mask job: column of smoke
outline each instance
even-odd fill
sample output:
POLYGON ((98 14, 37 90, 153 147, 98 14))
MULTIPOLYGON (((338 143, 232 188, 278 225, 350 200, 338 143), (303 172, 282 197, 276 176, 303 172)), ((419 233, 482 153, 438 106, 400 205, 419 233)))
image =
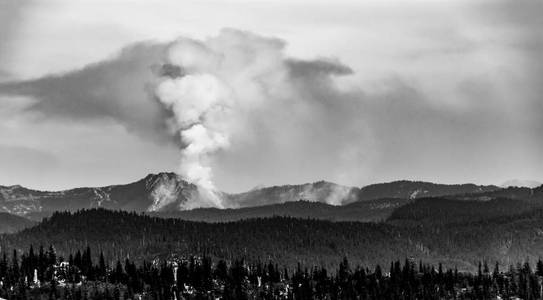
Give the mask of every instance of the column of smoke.
POLYGON ((276 40, 262 38, 243 32, 232 30, 223 30, 219 36, 209 39, 204 42, 190 39, 179 39, 170 46, 167 52, 166 65, 169 69, 180 70, 177 74, 162 77, 156 89, 156 95, 160 102, 174 114, 169 124, 179 135, 182 146, 178 172, 185 179, 199 186, 203 192, 207 192, 205 199, 200 199, 200 206, 226 207, 225 203, 216 190, 212 177, 211 160, 214 153, 227 149, 230 145, 232 135, 238 132, 243 125, 243 115, 263 102, 274 98, 269 93, 272 84, 282 79, 284 72, 282 64, 282 43, 276 40))
MULTIPOLYGON (((217 126, 213 126, 210 120, 215 114, 226 113, 229 108, 225 105, 227 97, 226 89, 218 79, 210 74, 190 74, 177 78, 166 79, 157 87, 157 93, 161 102, 173 111, 174 117, 172 125, 179 134, 184 147, 181 151, 181 159, 179 165, 179 174, 185 179, 195 184, 204 191, 209 193, 208 198, 213 206, 224 207, 213 183, 211 167, 206 164, 211 154, 229 146, 229 139, 228 132, 217 126)), ((182 64, 189 64, 185 60, 182 64)))
MULTIPOLYGON (((179 140, 181 158, 177 172, 185 179, 200 186, 197 192, 182 187, 176 178, 165 177, 152 187, 153 205, 148 209, 157 210, 170 206, 182 197, 190 200, 180 204, 181 209, 209 206, 223 207, 236 206, 232 199, 216 191, 212 176, 212 166, 221 165, 223 173, 232 172, 231 176, 250 182, 257 180, 261 183, 296 180, 316 176, 320 179, 357 176, 361 166, 374 161, 360 146, 363 142, 366 150, 372 141, 364 120, 363 108, 377 109, 373 102, 357 89, 338 88, 336 77, 352 74, 352 70, 337 60, 321 58, 307 60, 291 58, 284 54, 285 44, 282 40, 234 30, 223 30, 216 36, 205 40, 181 39, 169 44, 138 43, 127 47, 115 57, 63 74, 49 75, 35 79, 0 83, 0 95, 17 102, 17 110, 32 112, 32 116, 71 121, 113 120, 139 136, 157 141, 170 141, 173 132, 179 140), (158 77, 150 70, 149 65, 163 64, 158 77), (158 101, 151 101, 147 89, 151 85, 158 101), (289 175, 276 180, 276 174, 289 175), (171 130, 165 130, 165 122, 171 130)), ((327 202, 336 203, 341 196, 327 198, 327 202)), ((228 178, 224 184, 233 184, 228 178)))

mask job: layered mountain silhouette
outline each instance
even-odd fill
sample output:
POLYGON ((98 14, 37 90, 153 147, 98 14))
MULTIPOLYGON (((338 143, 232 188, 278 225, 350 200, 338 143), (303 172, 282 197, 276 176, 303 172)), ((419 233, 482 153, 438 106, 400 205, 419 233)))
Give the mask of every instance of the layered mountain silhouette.
POLYGON ((480 186, 472 184, 447 185, 424 182, 400 181, 371 185, 362 188, 347 187, 324 181, 299 185, 289 185, 258 188, 244 193, 234 194, 215 192, 230 208, 189 208, 198 203, 206 203, 211 193, 185 181, 173 173, 151 174, 134 183, 96 188, 81 188, 57 192, 37 191, 18 186, 0 187, 0 233, 13 233, 1 237, 6 246, 21 248, 29 244, 55 244, 61 254, 90 245, 95 252, 105 249, 108 257, 131 257, 150 260, 170 255, 173 249, 194 253, 208 248, 215 257, 230 257, 244 254, 253 257, 272 257, 293 266, 301 260, 311 264, 333 264, 338 256, 347 255, 356 262, 372 264, 386 262, 399 256, 438 262, 472 271, 476 269, 477 258, 484 257, 505 265, 525 259, 537 259, 543 248, 543 188, 480 186), (26 218, 33 218, 41 223, 30 222, 26 218))
POLYGON ((114 185, 102 187, 86 187, 60 191, 44 191, 34 190, 17 185, 13 186, 0 186, 0 211, 32 218, 39 220, 55 211, 72 211, 93 208, 155 213, 176 214, 192 219, 209 219, 209 215, 215 215, 214 221, 238 219, 245 215, 252 216, 285 215, 281 212, 292 212, 288 215, 309 217, 322 216, 330 219, 349 220, 377 220, 389 215, 383 213, 414 199, 452 195, 467 197, 472 200, 478 197, 486 198, 501 197, 500 193, 519 192, 518 198, 523 198, 534 191, 528 188, 510 188, 504 189, 494 185, 483 186, 472 184, 450 185, 416 181, 398 181, 369 185, 361 188, 343 186, 330 182, 322 181, 297 185, 286 185, 258 188, 242 193, 233 194, 206 190, 184 180, 174 173, 150 174, 138 181, 122 185, 114 185), (233 209, 222 211, 208 208, 213 201, 212 197, 219 197, 226 208, 243 209, 233 213, 233 209), (192 212, 184 212, 193 208, 197 209, 192 212), (295 205, 289 203, 303 201, 295 205), (368 210, 373 212, 368 216, 368 210))

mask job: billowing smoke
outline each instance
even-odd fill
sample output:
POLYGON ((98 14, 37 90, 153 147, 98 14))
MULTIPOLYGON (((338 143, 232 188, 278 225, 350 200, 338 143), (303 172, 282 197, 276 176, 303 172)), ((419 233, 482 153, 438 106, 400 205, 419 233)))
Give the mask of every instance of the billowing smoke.
MULTIPOLYGON (((353 73, 350 68, 333 59, 304 60, 291 58, 285 54, 285 43, 280 39, 261 36, 247 32, 227 29, 215 36, 204 40, 181 38, 170 43, 138 43, 127 47, 117 55, 74 71, 28 80, 0 83, 0 94, 9 97, 25 96, 32 100, 22 108, 36 116, 34 120, 39 121, 43 118, 59 122, 88 122, 90 126, 101 121, 116 122, 143 139, 160 143, 166 147, 179 147, 180 159, 176 170, 181 177, 200 187, 197 196, 188 195, 180 208, 193 208, 201 206, 236 207, 216 189, 215 177, 219 186, 237 192, 261 183, 265 185, 303 182, 326 179, 353 184, 360 178, 370 156, 365 155, 368 145, 366 118, 362 113, 363 92, 337 89, 335 77, 353 73)), ((175 184, 165 184, 156 188, 154 209, 165 203, 175 202, 177 193, 171 190, 175 184)), ((337 199, 330 198, 328 202, 337 203, 337 199)), ((151 160, 154 153, 148 153, 151 160)))
MULTIPOLYGON (((297 113, 312 112, 303 108, 306 99, 312 95, 305 95, 298 82, 297 76, 304 78, 307 74, 324 79, 330 73, 347 74, 350 70, 334 62, 323 61, 311 62, 292 61, 283 55, 284 43, 280 40, 258 36, 250 33, 230 29, 221 31, 218 36, 202 41, 182 38, 172 43, 167 51, 165 71, 156 89, 156 96, 165 107, 173 112, 173 117, 170 121, 170 125, 179 135, 182 145, 179 172, 181 176, 205 189, 215 191, 211 165, 215 153, 229 149, 233 140, 238 141, 244 137, 251 136, 251 128, 261 122, 254 117, 260 117, 266 122, 270 120, 268 116, 278 110, 297 113)), ((217 195, 214 205, 219 207, 226 206, 217 195)), ((321 80, 326 87, 326 80, 321 80)), ((281 113, 277 117, 285 117, 281 113)))
POLYGON ((181 152, 180 172, 183 177, 207 189, 215 189, 211 177, 211 169, 205 163, 209 155, 228 146, 229 142, 228 135, 225 128, 213 125, 214 117, 219 118, 224 117, 220 114, 227 114, 228 107, 225 105, 228 101, 227 89, 219 79, 210 74, 191 74, 182 77, 164 80, 157 88, 157 95, 161 102, 174 113, 174 121, 173 125, 179 132, 180 138, 185 145, 181 152))

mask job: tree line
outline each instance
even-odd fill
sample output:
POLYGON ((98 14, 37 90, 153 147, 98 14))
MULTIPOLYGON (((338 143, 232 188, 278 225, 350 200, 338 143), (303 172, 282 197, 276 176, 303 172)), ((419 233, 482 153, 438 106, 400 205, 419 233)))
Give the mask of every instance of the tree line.
POLYGON ((213 259, 205 253, 200 256, 178 257, 136 263, 128 258, 110 264, 103 253, 93 254, 90 247, 72 253, 67 257, 60 257, 53 246, 45 248, 41 246, 36 251, 32 246, 25 252, 3 250, 0 256, 0 297, 10 299, 252 299, 483 299, 519 297, 523 299, 542 299, 543 262, 539 259, 534 266, 527 262, 511 266, 506 270, 501 270, 498 262, 491 267, 485 262, 480 262, 476 273, 460 272, 456 269, 446 268, 440 264, 436 266, 407 259, 403 262, 395 261, 385 268, 379 265, 372 267, 358 265, 353 266, 345 256, 333 270, 322 266, 309 268, 298 265, 294 268, 284 267, 273 261, 250 261, 240 258, 231 260, 213 259))

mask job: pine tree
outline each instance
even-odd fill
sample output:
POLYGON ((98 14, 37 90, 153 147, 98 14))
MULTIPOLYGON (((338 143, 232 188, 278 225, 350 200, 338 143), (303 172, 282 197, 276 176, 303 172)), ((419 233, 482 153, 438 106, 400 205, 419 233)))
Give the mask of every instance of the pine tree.
POLYGON ((57 261, 56 251, 52 245, 50 245, 47 255, 48 259, 48 265, 54 265, 58 262, 57 261))
POLYGON ((20 275, 19 262, 16 250, 13 250, 12 260, 11 267, 11 275, 15 280, 13 281, 16 281, 19 277, 20 275))
POLYGON ((104 257, 102 250, 100 253, 98 271, 98 276, 103 280, 105 280, 107 277, 107 269, 104 257))
POLYGON ((538 261, 536 265, 536 274, 539 276, 543 276, 543 261, 540 259, 538 259, 538 261))
POLYGON ((493 277, 497 277, 498 276, 500 272, 499 268, 499 264, 497 260, 495 263, 495 264, 493 272, 493 277))

